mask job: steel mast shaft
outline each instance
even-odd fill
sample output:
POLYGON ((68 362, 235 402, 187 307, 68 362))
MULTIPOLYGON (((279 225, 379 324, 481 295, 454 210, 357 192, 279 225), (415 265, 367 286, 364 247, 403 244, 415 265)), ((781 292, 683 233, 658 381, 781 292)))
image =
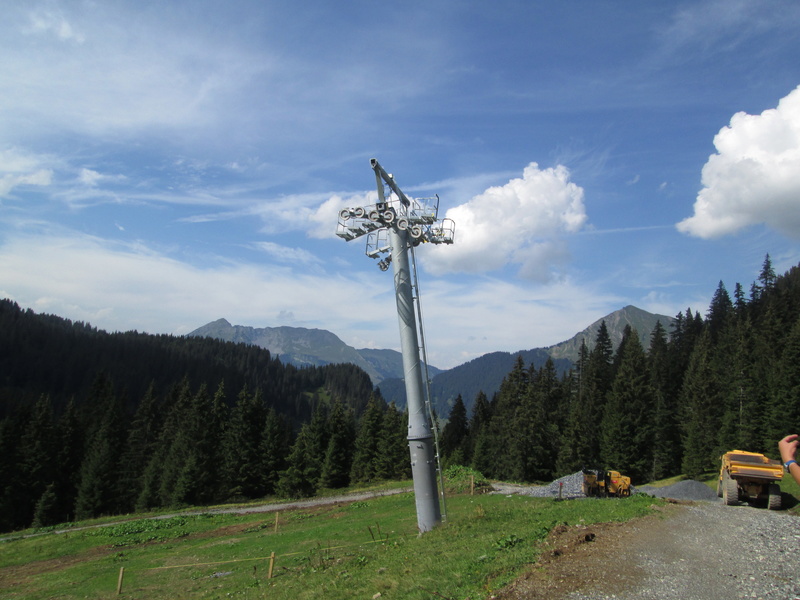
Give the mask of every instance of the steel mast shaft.
POLYGON ((389 238, 392 248, 392 259, 396 300, 398 316, 409 422, 408 427, 408 437, 419 532, 427 532, 441 522, 441 513, 438 496, 434 439, 425 408, 416 321, 415 316, 409 258, 408 232, 391 228, 389 232, 389 238))

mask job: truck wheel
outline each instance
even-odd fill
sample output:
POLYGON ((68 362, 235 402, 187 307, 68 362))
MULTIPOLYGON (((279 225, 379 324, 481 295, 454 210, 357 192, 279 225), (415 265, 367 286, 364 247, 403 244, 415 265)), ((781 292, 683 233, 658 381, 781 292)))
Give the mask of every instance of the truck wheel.
POLYGON ((722 499, 723 495, 722 479, 720 478, 717 483, 717 497, 722 499))
POLYGON ((723 500, 724 504, 730 506, 738 504, 738 484, 736 480, 731 478, 728 476, 723 482, 723 500))
POLYGON ((769 510, 779 510, 781 507, 781 493, 780 486, 776 484, 770 484, 769 487, 768 506, 769 510))

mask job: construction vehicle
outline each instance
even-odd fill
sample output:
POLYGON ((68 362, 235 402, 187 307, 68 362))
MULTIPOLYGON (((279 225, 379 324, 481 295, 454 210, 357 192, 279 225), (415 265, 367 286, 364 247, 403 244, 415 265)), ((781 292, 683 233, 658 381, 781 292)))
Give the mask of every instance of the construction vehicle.
POLYGON ((585 496, 590 497, 594 496, 599 497, 627 497, 631 495, 631 481, 630 477, 622 475, 617 471, 609 470, 605 471, 599 470, 591 470, 583 469, 583 491, 585 496))
POLYGON ((780 461, 770 459, 762 454, 738 450, 725 453, 721 458, 721 466, 717 489, 717 496, 723 499, 724 505, 734 505, 741 501, 766 501, 769 510, 778 510, 781 506, 781 492, 779 483, 783 475, 783 467, 780 461))

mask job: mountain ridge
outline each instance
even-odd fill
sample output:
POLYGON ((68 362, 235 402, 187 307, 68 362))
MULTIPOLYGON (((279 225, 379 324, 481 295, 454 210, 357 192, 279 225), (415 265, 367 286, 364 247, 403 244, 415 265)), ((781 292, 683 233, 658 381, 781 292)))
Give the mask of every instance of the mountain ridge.
MULTIPOLYGON (((283 326, 258 328, 240 325, 232 325, 226 318, 221 318, 200 327, 189 333, 186 337, 210 337, 230 342, 251 344, 267 349, 282 361, 299 367, 308 366, 321 366, 338 363, 351 363, 363 369, 370 377, 374 385, 379 385, 384 379, 402 376, 402 354, 394 350, 386 349, 356 349, 342 341, 336 334, 324 329, 283 326)), ((429 365, 429 370, 434 375, 442 371, 429 365)))
MULTIPOLYGON (((560 376, 568 371, 578 359, 581 345, 585 340, 588 349, 593 348, 601 324, 605 322, 614 350, 619 346, 625 327, 629 325, 637 331, 643 347, 649 347, 649 338, 658 320, 667 332, 674 318, 647 312, 630 304, 599 319, 567 340, 555 345, 512 352, 490 352, 450 369, 442 370, 429 365, 430 385, 433 405, 439 415, 445 417, 459 394, 469 410, 478 392, 482 391, 490 398, 498 390, 503 378, 512 368, 517 356, 539 369, 551 357, 560 376)), ((388 401, 393 401, 402 407, 406 404, 401 352, 387 349, 356 349, 344 343, 338 336, 327 330, 285 326, 258 328, 232 324, 222 317, 197 329, 186 335, 212 337, 228 341, 253 344, 267 349, 283 361, 299 366, 321 366, 326 364, 350 362, 363 369, 388 401)))

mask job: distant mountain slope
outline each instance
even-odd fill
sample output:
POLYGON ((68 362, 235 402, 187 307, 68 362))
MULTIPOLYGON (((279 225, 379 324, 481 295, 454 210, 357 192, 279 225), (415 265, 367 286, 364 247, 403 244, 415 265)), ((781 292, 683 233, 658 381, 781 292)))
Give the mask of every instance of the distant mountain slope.
MULTIPOLYGON (((438 415, 444 418, 448 415, 456 397, 460 394, 469 412, 479 391, 484 391, 489 399, 498 390, 503 379, 512 369, 520 354, 527 366, 533 364, 537 369, 544 365, 548 358, 548 353, 540 348, 513 353, 503 352, 491 352, 432 377, 431 386, 431 394, 433 405, 438 415)), ((400 379, 387 379, 380 384, 381 393, 387 402, 393 401, 399 406, 405 406, 406 400, 405 383, 400 379)), ((569 359, 553 359, 559 376, 568 371, 573 365, 569 359)))
MULTIPOLYGON (((649 348, 651 332, 659 320, 668 334, 674 318, 662 315, 657 315, 629 305, 598 320, 565 342, 546 348, 538 348, 513 352, 492 352, 445 371, 430 366, 431 393, 435 410, 445 419, 455 399, 460 394, 469 411, 479 391, 483 391, 490 399, 499 388, 503 378, 510 372, 518 355, 522 355, 526 365, 534 365, 538 370, 551 356, 560 375, 568 371, 578 358, 581 342, 585 339, 588 349, 593 348, 601 324, 604 320, 614 349, 619 346, 625 326, 629 325, 637 331, 644 348, 649 348)), ((265 348, 285 362, 299 366, 350 363, 357 365, 368 373, 374 385, 379 385, 386 402, 395 401, 400 408, 406 406, 406 397, 401 352, 385 349, 356 349, 346 344, 334 334, 326 330, 291 327, 258 328, 231 325, 226 319, 220 319, 195 330, 187 335, 210 337, 227 341, 242 342, 265 348)))
MULTIPOLYGON (((346 344, 334 334, 326 330, 284 326, 259 328, 232 324, 223 318, 207 324, 189 333, 188 337, 208 337, 221 340, 254 345, 267 349, 274 355, 278 356, 282 362, 300 366, 320 366, 328 364, 350 363, 358 366, 368 373, 372 382, 376 385, 387 378, 403 377, 402 354, 394 350, 372 349, 356 349, 346 344)), ((442 371, 431 366, 429 369, 432 375, 442 371)))
MULTIPOLYGON (((581 342, 585 338, 588 349, 592 349, 601 324, 604 320, 615 351, 620 344, 625 326, 629 325, 636 330, 645 349, 649 348, 651 332, 659 320, 669 334, 673 318, 661 315, 656 315, 632 306, 627 306, 598 320, 569 340, 550 347, 514 352, 492 352, 432 377, 431 386, 432 403, 439 416, 446 418, 455 399, 460 394, 469 414, 478 392, 483 391, 490 400, 499 389, 503 379, 512 369, 517 356, 521 355, 526 365, 534 365, 537 369, 544 365, 548 357, 552 357, 559 375, 567 372, 578 358, 581 342)), ((398 406, 406 406, 404 381, 396 379, 386 379, 380 385, 382 395, 388 402, 395 401, 398 406)))
POLYGON ((621 341, 625 326, 629 325, 638 332, 643 348, 648 349, 650 345, 650 336, 659 320, 669 336, 674 318, 663 315, 653 314, 633 306, 629 305, 598 320, 568 340, 544 349, 553 358, 565 358, 574 362, 578 359, 582 341, 584 340, 589 350, 594 347, 596 338, 602 322, 604 320, 615 351, 621 341))

